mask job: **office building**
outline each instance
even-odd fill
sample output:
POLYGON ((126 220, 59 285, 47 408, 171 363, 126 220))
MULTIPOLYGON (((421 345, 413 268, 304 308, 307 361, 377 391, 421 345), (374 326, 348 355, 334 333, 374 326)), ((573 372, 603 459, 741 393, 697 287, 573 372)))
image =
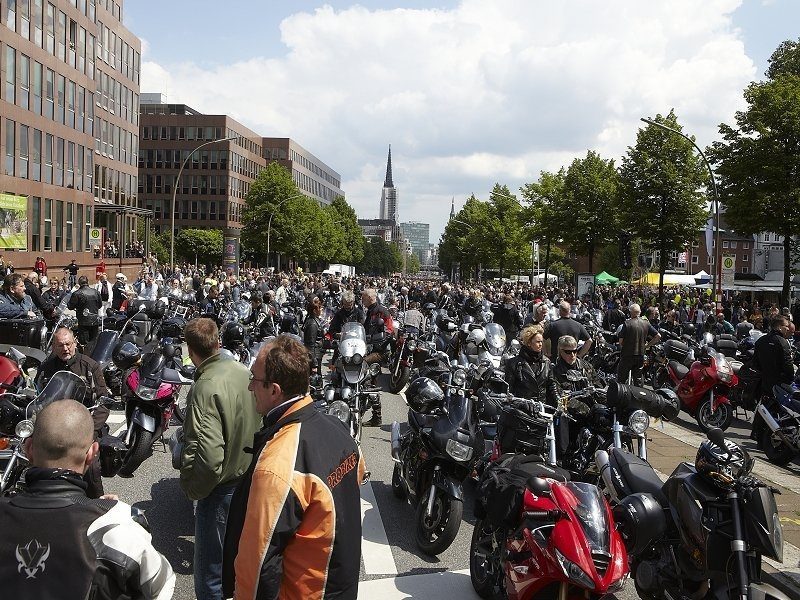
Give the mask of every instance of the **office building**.
POLYGON ((409 243, 413 254, 417 255, 421 264, 425 264, 428 258, 428 254, 430 242, 430 224, 417 222, 413 221, 399 224, 402 235, 409 243))
POLYGON ((0 2, 0 42, 2 81, 0 92, 0 152, 4 158, 0 205, 14 224, 0 232, 0 249, 6 262, 12 261, 17 268, 31 268, 38 255, 44 256, 51 268, 67 264, 74 258, 87 268, 95 259, 89 251, 88 231, 93 225, 107 227, 107 235, 122 248, 135 229, 137 209, 138 114, 141 41, 122 25, 122 0, 27 0, 0 2))
POLYGON ((337 196, 346 196, 341 187, 341 176, 334 170, 290 138, 271 138, 263 138, 264 156, 267 162, 277 161, 289 170, 296 185, 303 194, 315 199, 322 205, 330 204, 337 196))

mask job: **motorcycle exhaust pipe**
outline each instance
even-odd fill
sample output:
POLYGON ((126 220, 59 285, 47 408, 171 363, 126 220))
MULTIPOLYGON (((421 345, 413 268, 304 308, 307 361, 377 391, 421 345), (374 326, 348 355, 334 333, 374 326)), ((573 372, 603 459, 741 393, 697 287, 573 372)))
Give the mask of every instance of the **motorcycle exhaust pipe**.
POLYGON ((614 500, 619 500, 617 490, 613 482, 611 465, 610 464, 608 453, 604 450, 598 450, 595 454, 595 462, 598 468, 601 477, 608 491, 612 496, 614 500))
POLYGON ((391 427, 391 456, 393 461, 399 463, 401 462, 400 457, 400 426, 398 422, 394 421, 391 427))
POLYGON ((795 448, 795 446, 783 432, 780 426, 775 419, 764 405, 760 404, 757 409, 757 411, 771 431, 779 436, 783 442, 785 444, 791 448, 795 448))

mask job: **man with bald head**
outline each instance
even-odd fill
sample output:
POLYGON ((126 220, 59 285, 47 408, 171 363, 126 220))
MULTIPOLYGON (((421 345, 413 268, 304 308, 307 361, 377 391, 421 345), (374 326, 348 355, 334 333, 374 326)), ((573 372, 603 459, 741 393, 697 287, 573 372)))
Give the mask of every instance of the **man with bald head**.
POLYGON ((618 364, 617 381, 627 384, 629 377, 634 385, 643 386, 643 380, 642 367, 644 363, 644 356, 648 347, 660 340, 660 335, 650 322, 641 318, 641 309, 638 303, 631 303, 628 308, 630 317, 623 325, 619 335, 619 341, 621 346, 620 359, 618 364))
POLYGON ((0 555, 7 558, 0 562, 0 586, 8 598, 94 598, 98 600, 126 597, 168 599, 172 597, 176 579, 167 560, 153 548, 149 534, 131 518, 131 506, 113 499, 88 500, 82 475, 98 454, 92 418, 87 408, 73 399, 54 401, 38 413, 33 435, 25 441, 25 452, 32 466, 26 471, 24 488, 17 496, 0 499, 0 555))
POLYGON ((588 353, 592 346, 592 339, 585 327, 580 323, 571 317, 571 307, 569 303, 563 300, 557 305, 560 318, 546 323, 544 336, 546 340, 550 342, 551 354, 551 362, 555 363, 558 358, 558 340, 564 336, 570 336, 579 341, 585 341, 578 352, 578 357, 583 358, 588 353))

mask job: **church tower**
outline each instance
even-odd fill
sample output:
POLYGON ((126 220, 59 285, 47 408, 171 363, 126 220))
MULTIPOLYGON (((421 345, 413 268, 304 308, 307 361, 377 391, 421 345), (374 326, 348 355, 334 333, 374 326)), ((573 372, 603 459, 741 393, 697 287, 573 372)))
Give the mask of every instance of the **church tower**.
POLYGON ((381 195, 379 219, 392 220, 396 225, 399 221, 397 198, 397 190, 394 186, 392 175, 391 146, 389 146, 385 179, 381 195))

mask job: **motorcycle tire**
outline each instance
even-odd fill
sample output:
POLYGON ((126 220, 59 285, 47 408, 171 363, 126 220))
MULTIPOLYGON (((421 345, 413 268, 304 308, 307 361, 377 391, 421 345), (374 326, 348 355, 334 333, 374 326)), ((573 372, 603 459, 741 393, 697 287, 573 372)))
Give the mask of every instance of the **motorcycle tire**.
POLYGON ((391 393, 397 394, 408 384, 410 372, 410 368, 406 366, 400 366, 396 377, 394 374, 396 369, 392 368, 390 378, 389 389, 391 393))
POLYGON ((766 457, 772 463, 781 466, 788 464, 797 454, 794 450, 788 447, 765 425, 762 430, 760 438, 760 443, 766 457))
POLYGON ((118 473, 122 477, 132 477, 135 471, 152 453, 153 433, 145 430, 136 425, 131 440, 130 448, 118 473))
POLYGON ((503 535, 502 530, 492 530, 482 519, 475 523, 471 542, 469 558, 470 580, 475 591, 482 599, 493 600, 504 597, 502 582, 504 575, 502 560, 502 541, 494 547, 497 535, 503 535))
POLYGON ((695 417, 698 424, 701 430, 706 433, 711 429, 717 427, 724 431, 730 427, 733 417, 733 407, 729 404, 719 404, 715 412, 711 413, 711 400, 710 396, 703 399, 697 409, 695 417))
POLYGON ((395 463, 393 471, 392 479, 391 484, 392 492, 395 497, 399 499, 406 499, 406 493, 404 484, 402 480, 401 469, 400 464, 395 463))
POLYGON ((418 548, 427 555, 436 556, 448 548, 454 540, 458 532, 461 523, 463 512, 463 502, 450 497, 437 488, 432 515, 430 519, 426 518, 427 495, 417 504, 416 514, 415 537, 418 548))

